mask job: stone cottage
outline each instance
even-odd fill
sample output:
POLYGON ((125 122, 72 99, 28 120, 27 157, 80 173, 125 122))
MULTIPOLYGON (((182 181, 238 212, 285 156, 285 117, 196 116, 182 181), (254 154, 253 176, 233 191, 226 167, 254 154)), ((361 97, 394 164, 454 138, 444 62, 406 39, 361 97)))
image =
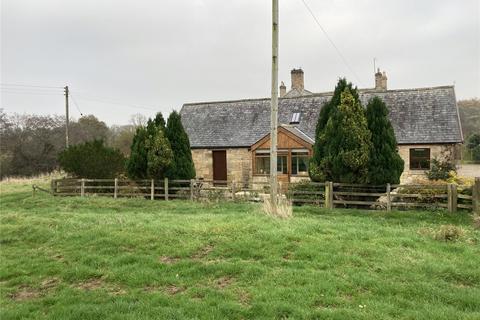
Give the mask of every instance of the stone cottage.
MULTIPOLYGON (((184 104, 181 110, 182 122, 189 136, 193 158, 198 178, 244 182, 255 182, 266 181, 270 171, 269 163, 270 98, 212 102, 190 103, 184 104)), ((389 116, 395 132, 400 154, 405 162, 405 167, 402 180, 414 175, 423 175, 430 167, 431 159, 454 154, 456 145, 463 142, 460 120, 453 86, 388 90, 386 73, 378 71, 375 75, 375 88, 358 90, 363 106, 374 96, 380 97, 389 107, 389 116)), ((280 87, 278 140, 278 173, 279 181, 294 182, 308 177, 308 160, 312 153, 317 119, 321 108, 332 97, 332 92, 320 93, 312 93, 304 88, 304 72, 300 69, 293 69, 291 73, 291 90, 287 91, 283 81, 280 87)))

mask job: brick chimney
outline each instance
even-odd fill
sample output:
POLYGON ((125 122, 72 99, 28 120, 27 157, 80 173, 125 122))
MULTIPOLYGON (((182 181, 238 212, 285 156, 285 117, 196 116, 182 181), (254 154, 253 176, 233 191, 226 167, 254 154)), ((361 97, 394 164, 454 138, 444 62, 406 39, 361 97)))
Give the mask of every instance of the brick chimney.
POLYGON ((301 91, 304 90, 304 73, 302 69, 293 69, 291 72, 292 89, 296 89, 301 91))
POLYGON ((286 87, 283 81, 282 80, 280 87, 279 86, 280 90, 280 97, 284 97, 285 96, 287 92, 286 91, 286 87))
POLYGON ((385 71, 381 72, 380 73, 380 69, 378 68, 376 73, 375 74, 375 89, 378 90, 387 90, 387 81, 388 79, 385 71))

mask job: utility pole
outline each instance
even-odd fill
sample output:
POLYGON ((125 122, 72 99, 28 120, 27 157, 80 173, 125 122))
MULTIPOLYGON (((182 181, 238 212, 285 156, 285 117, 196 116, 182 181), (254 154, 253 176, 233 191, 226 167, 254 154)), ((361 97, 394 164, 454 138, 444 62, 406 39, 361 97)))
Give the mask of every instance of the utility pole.
POLYGON ((272 57, 271 104, 271 131, 270 138, 271 136, 270 151, 270 178, 271 198, 271 202, 273 213, 277 214, 277 192, 278 194, 277 185, 277 138, 278 116, 278 52, 279 30, 279 9, 278 0, 272 0, 272 57))
POLYGON ((65 99, 66 117, 66 125, 65 138, 66 148, 70 147, 69 146, 69 90, 68 86, 66 86, 64 87, 65 93, 65 99))

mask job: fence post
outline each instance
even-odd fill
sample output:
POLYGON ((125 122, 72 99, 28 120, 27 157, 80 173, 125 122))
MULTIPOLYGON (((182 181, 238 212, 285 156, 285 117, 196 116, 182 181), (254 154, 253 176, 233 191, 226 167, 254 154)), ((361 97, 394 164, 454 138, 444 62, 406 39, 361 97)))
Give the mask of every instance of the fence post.
POLYGON ((387 183, 386 189, 387 203, 387 211, 391 211, 391 187, 390 183, 387 183))
POLYGON ((455 184, 451 184, 452 203, 452 212, 456 212, 457 210, 458 199, 457 190, 457 185, 455 184))
POLYGON ((56 191, 55 184, 56 186, 56 179, 52 179, 51 184, 51 189, 52 195, 55 195, 56 191))
POLYGON ((81 180, 81 197, 84 197, 85 193, 85 180, 83 177, 81 180))
POLYGON ((325 184, 325 208, 329 209, 333 209, 333 182, 327 181, 325 184))
POLYGON ((190 181, 190 200, 192 200, 193 202, 194 196, 194 181, 196 180, 192 179, 190 181))
POLYGON ((232 193, 232 198, 235 202, 236 196, 236 191, 235 180, 233 180, 232 183, 231 187, 232 193))
POLYGON ((169 199, 169 192, 168 188, 169 184, 169 180, 166 176, 164 179, 164 197, 167 202, 169 199))
POLYGON ((448 202, 448 211, 452 213, 452 212, 456 212, 457 208, 457 192, 456 185, 451 183, 450 182, 447 186, 448 202))
POLYGON ((151 200, 155 200, 154 199, 155 192, 154 179, 151 179, 151 194, 150 196, 151 200))
POLYGON ((480 177, 476 177, 475 180, 474 184, 472 188, 472 196, 473 212, 479 214, 480 214, 480 177))
POLYGON ((117 199, 117 194, 118 190, 117 192, 118 186, 118 180, 116 177, 114 180, 114 199, 117 199))

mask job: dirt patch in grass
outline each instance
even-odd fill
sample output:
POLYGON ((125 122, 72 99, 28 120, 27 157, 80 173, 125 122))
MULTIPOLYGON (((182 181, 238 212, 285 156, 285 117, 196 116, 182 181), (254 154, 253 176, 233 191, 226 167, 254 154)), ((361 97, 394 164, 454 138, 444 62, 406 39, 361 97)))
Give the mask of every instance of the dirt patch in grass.
POLYGON ((143 289, 144 292, 149 293, 158 291, 160 289, 156 286, 145 286, 143 289))
POLYGON ((160 262, 164 264, 174 264, 178 262, 181 259, 177 257, 161 256, 159 259, 160 262))
POLYGON ((170 295, 175 295, 184 291, 185 291, 185 288, 181 287, 178 287, 174 285, 170 285, 164 288, 164 292, 170 295))
POLYGON ((50 290, 55 288, 59 285, 60 281, 60 279, 55 277, 51 278, 48 278, 42 281, 41 284, 41 289, 42 291, 46 290, 50 290))
POLYGON ((100 278, 91 278, 93 279, 89 279, 76 285, 75 288, 87 291, 99 289, 103 287, 104 287, 104 281, 100 278))
POLYGON ((38 298, 41 294, 42 293, 38 290, 29 286, 20 286, 18 291, 14 293, 10 294, 10 298, 15 301, 24 301, 38 298))
POLYGON ((229 286, 234 282, 234 278, 227 276, 226 277, 222 277, 218 279, 215 280, 215 287, 219 289, 223 289, 229 286))
POLYGON ((42 281, 39 288, 34 288, 30 286, 26 285, 21 285, 18 291, 9 295, 11 299, 17 301, 24 301, 38 298, 46 294, 47 292, 56 288, 60 282, 59 278, 53 277, 55 278, 48 278, 42 281))
POLYGON ((74 288, 79 289, 85 291, 89 291, 102 289, 106 290, 109 294, 116 296, 119 295, 123 295, 127 293, 127 291, 118 286, 110 284, 105 283, 105 281, 101 278, 92 278, 82 282, 78 283, 78 284, 73 286, 74 288))
POLYGON ((245 290, 241 289, 240 288, 237 292, 238 300, 242 306, 250 306, 251 297, 250 293, 245 290))
POLYGON ((209 244, 201 248, 190 257, 195 260, 199 260, 205 257, 211 252, 213 251, 214 247, 213 245, 209 244))

